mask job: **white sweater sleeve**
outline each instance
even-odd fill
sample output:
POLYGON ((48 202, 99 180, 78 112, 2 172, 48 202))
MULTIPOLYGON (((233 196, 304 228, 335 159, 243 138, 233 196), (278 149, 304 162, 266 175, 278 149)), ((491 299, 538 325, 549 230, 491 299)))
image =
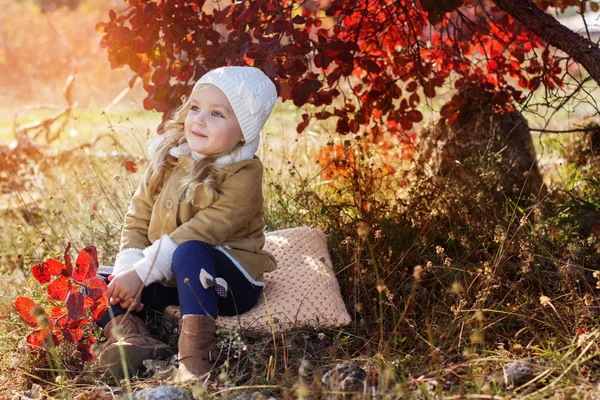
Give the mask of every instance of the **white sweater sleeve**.
POLYGON ((173 276, 171 267, 173 254, 178 246, 173 242, 169 236, 165 234, 160 239, 156 241, 150 246, 143 250, 143 258, 135 263, 133 267, 145 286, 157 281, 161 281, 170 280, 173 276))
POLYGON ((136 248, 129 248, 121 251, 117 254, 112 274, 115 275, 119 273, 133 268, 135 264, 139 261, 144 258, 143 250, 136 248))

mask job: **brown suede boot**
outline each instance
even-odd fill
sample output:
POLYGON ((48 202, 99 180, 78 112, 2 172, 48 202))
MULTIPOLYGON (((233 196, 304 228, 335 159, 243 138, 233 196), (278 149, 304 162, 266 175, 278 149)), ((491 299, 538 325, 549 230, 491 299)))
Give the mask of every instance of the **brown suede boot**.
POLYGON ((160 359, 169 357, 169 347, 164 343, 152 337, 145 324, 140 318, 130 314, 124 314, 116 317, 107 324, 104 328, 104 334, 107 340, 101 351, 99 358, 100 364, 103 368, 107 368, 116 379, 122 379, 124 375, 123 357, 130 378, 142 368, 144 359, 160 359), (122 349, 123 359, 120 349, 122 349))
POLYGON ((185 315, 181 318, 180 325, 180 330, 178 344, 178 353, 179 367, 175 379, 176 382, 182 382, 200 377, 210 371, 216 359, 217 353, 216 323, 214 319, 210 317, 199 315, 185 315))

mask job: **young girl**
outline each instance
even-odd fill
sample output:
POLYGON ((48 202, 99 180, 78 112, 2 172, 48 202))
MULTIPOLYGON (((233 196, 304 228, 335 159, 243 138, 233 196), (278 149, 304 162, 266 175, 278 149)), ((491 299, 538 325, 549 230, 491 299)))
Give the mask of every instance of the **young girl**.
POLYGON ((120 248, 113 270, 108 275, 108 293, 114 319, 107 313, 101 322, 107 342, 100 355, 100 362, 118 376, 122 376, 125 367, 132 373, 139 371, 144 359, 167 357, 167 345, 151 337, 142 319, 142 312, 148 309, 163 311, 167 305, 180 305, 181 315, 178 348, 179 367, 175 380, 182 381, 200 376, 210 370, 217 355, 215 318, 219 315, 237 315, 248 311, 257 301, 264 287, 263 273, 276 269, 275 257, 262 249, 265 241, 264 229, 262 183, 263 164, 255 155, 260 141, 260 131, 271 113, 277 97, 275 86, 267 76, 257 68, 232 66, 215 69, 204 75, 195 85, 190 96, 165 125, 165 134, 151 145, 152 160, 133 198, 125 219, 120 248), (121 365, 121 351, 127 364, 121 365))

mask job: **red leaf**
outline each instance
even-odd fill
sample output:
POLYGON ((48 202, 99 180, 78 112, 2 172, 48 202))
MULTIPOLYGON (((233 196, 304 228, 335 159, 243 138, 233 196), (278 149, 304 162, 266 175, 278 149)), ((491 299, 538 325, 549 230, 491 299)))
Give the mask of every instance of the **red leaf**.
POLYGON ((90 297, 86 296, 84 296, 83 305, 85 309, 92 307, 95 302, 95 300, 90 297))
POLYGON ((153 15, 159 12, 159 7, 154 3, 148 3, 144 8, 144 15, 153 15))
POLYGON ((548 66, 550 57, 550 52, 549 47, 546 47, 542 54, 543 63, 548 66))
POLYGON ((66 318, 65 318, 68 312, 67 308, 59 307, 60 306, 56 306, 52 309, 51 314, 51 319, 54 324, 60 327, 64 327, 66 324, 66 318))
POLYGON ((73 272, 72 262, 71 257, 69 253, 69 251, 71 247, 71 243, 69 241, 68 244, 65 250, 64 256, 66 272, 66 276, 67 276, 71 277, 73 272))
POLYGON ((293 33, 293 37, 298 44, 302 44, 306 43, 309 39, 309 35, 308 32, 301 30, 294 29, 293 33))
POLYGON ((85 286, 87 290, 87 295, 95 301, 102 297, 108 291, 108 287, 103 279, 99 277, 94 277, 87 281, 85 286))
POLYGON ((263 66, 263 71, 267 76, 271 78, 275 78, 277 74, 277 70, 273 62, 269 60, 266 60, 263 66))
POLYGON ((125 167, 127 171, 131 173, 135 173, 138 171, 138 167, 136 163, 132 161, 129 161, 125 162, 125 167))
POLYGON ((433 10, 428 13, 428 18, 429 22, 433 25, 435 25, 442 20, 445 15, 446 14, 437 10, 433 10))
POLYGON ((51 342, 56 347, 58 338, 53 335, 50 328, 45 328, 47 329, 37 330, 33 332, 27 336, 26 340, 30 345, 38 348, 42 347, 46 349, 51 342))
POLYGON ((331 62, 331 57, 327 54, 326 50, 325 52, 321 52, 316 55, 314 61, 316 66, 323 69, 326 70, 331 62))
POLYGON ((336 58, 341 61, 342 61, 343 64, 352 64, 354 59, 353 55, 348 51, 344 51, 339 54, 338 54, 336 58))
POLYGON ((53 346, 56 347, 59 345, 62 340, 63 339, 58 336, 58 332, 56 331, 55 330, 52 334, 53 346))
POLYGON ((520 71, 521 67, 519 63, 513 60, 511 60, 510 65, 513 71, 517 72, 520 71))
POLYGON ((365 60, 363 62, 367 70, 368 70, 373 73, 378 73, 382 70, 381 69, 377 63, 371 60, 365 60))
POLYGON ((318 119, 327 119, 333 115, 330 112, 326 111, 321 111, 323 112, 319 112, 315 113, 315 117, 318 119))
POLYGON ((499 66, 497 61, 495 60, 489 60, 487 64, 486 65, 488 72, 495 72, 498 70, 499 66))
POLYGON ((74 329, 68 328, 66 328, 62 330, 62 331, 64 339, 72 343, 76 343, 80 340, 82 339, 84 332, 83 330, 78 328, 74 329))
POLYGON ((409 92, 415 92, 413 91, 417 90, 418 86, 417 82, 413 81, 412 81, 407 84, 406 89, 409 92))
POLYGON ((296 24, 305 24, 306 20, 302 16, 298 15, 296 15, 292 20, 293 23, 296 24))
POLYGON ((66 306, 68 310, 68 322, 71 323, 74 321, 80 320, 84 314, 84 295, 77 291, 71 291, 68 296, 66 300, 66 306))
POLYGON ((409 98, 408 100, 409 102, 409 106, 412 108, 414 108, 419 104, 420 100, 420 96, 416 93, 412 93, 409 98))
POLYGON ((300 107, 304 105, 308 101, 309 95, 310 94, 307 90, 303 90, 304 86, 302 86, 296 85, 292 90, 292 97, 294 104, 298 107, 300 107))
POLYGON ((22 319, 30 326, 36 328, 40 326, 39 321, 39 317, 46 314, 43 309, 33 301, 27 297, 23 296, 18 296, 15 301, 14 306, 17 312, 22 319))
POLYGON ((452 102, 451 101, 442 106, 442 107, 440 111, 440 115, 444 118, 448 119, 452 117, 456 110, 452 102))
POLYGON ((409 130, 412 128, 413 122, 410 117, 409 115, 405 115, 400 119, 400 123, 403 129, 405 130, 409 130))
POLYGON ((308 124, 308 121, 304 121, 300 123, 299 123, 296 130, 298 134, 302 133, 306 128, 308 124))
POLYGON ((528 86, 528 81, 526 77, 521 76, 518 83, 521 88, 527 88, 528 86))
POLYGON ((349 125, 350 129, 352 133, 357 133, 360 128, 360 124, 355 118, 354 120, 350 120, 349 125))
POLYGON ((73 278, 77 283, 82 283, 92 278, 96 275, 98 268, 97 252, 95 246, 88 246, 80 252, 76 261, 75 269, 73 272, 73 278))
POLYGON ((96 343, 95 339, 91 335, 88 339, 77 344, 76 349, 81 353, 81 357, 84 362, 89 362, 93 360, 94 356, 94 355, 91 351, 91 346, 96 343))
POLYGON ((69 292, 71 292, 73 287, 70 278, 63 276, 61 276, 48 285, 47 292, 50 297, 55 300, 61 301, 65 301, 69 292))
POLYGON ((289 23, 287 21, 279 19, 276 19, 273 24, 273 26, 274 32, 279 33, 283 32, 284 31, 289 27, 289 23))
POLYGON ((32 273, 35 278, 40 284, 44 284, 49 282, 52 276, 60 274, 65 267, 60 261, 54 259, 50 259, 43 263, 35 265, 32 269, 32 273))
POLYGON ((341 134, 345 134, 349 133, 350 129, 347 118, 341 118, 337 120, 336 132, 341 134))
POLYGON ((87 324, 91 323, 93 321, 92 320, 88 318, 84 318, 79 320, 71 322, 68 326, 68 328, 73 329, 78 329, 82 327, 87 324))
POLYGON ((416 110, 412 110, 408 112, 409 119, 410 117, 412 121, 416 123, 421 122, 423 119, 422 113, 420 111, 416 110))
POLYGON ((92 318, 97 321, 101 319, 108 308, 108 300, 106 297, 102 296, 94 304, 91 309, 92 311, 92 318))

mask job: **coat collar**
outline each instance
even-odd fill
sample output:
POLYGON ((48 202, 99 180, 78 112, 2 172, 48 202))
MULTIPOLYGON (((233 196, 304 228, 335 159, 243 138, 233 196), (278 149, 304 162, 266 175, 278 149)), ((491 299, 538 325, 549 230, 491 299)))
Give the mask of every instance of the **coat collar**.
MULTIPOLYGON (((219 168, 222 168, 227 165, 236 162, 252 159, 258 149, 260 142, 260 136, 257 137, 228 154, 217 158, 216 163, 219 168)), ((184 157, 197 161, 206 157, 204 155, 191 151, 187 143, 184 143, 179 146, 173 147, 168 151, 170 155, 178 159, 184 157)), ((149 143, 148 149, 148 153, 151 158, 161 141, 165 140, 165 135, 160 135, 149 143)))

